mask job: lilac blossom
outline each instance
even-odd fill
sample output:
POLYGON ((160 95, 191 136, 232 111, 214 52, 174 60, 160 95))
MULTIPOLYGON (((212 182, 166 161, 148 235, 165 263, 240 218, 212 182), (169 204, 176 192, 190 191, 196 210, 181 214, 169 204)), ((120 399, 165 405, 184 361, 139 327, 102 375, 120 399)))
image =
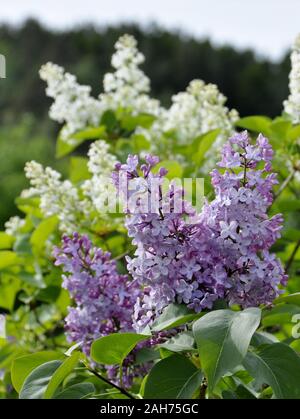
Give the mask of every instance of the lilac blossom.
MULTIPOLYGON (((115 261, 110 258, 110 254, 94 247, 87 236, 80 236, 76 233, 71 237, 63 236, 62 247, 54 249, 55 264, 62 266, 64 273, 62 286, 67 289, 75 304, 68 308, 68 314, 65 320, 67 337, 69 342, 80 342, 84 353, 89 356, 91 344, 97 338, 119 331, 124 332, 133 331, 132 324, 133 307, 141 292, 139 284, 135 281, 130 281, 126 275, 120 275, 117 271, 115 261)), ((137 368, 129 362, 131 358, 124 365, 124 385, 130 386, 133 378, 137 373, 137 368)), ((112 377, 112 368, 107 365, 106 369, 112 381, 118 381, 118 370, 112 377)))
POLYGON ((184 192, 171 182, 167 192, 163 192, 163 183, 166 172, 163 168, 158 171, 153 170, 158 161, 158 157, 146 156, 146 164, 139 166, 137 156, 129 156, 126 164, 117 164, 113 179, 120 193, 128 199, 137 197, 135 206, 126 206, 126 225, 129 235, 136 246, 136 250, 133 258, 127 258, 128 270, 132 277, 144 287, 144 295, 138 298, 134 312, 134 325, 137 330, 141 330, 157 316, 165 306, 172 302, 183 303, 197 312, 206 309, 211 309, 216 300, 223 299, 229 304, 238 304, 242 307, 257 306, 261 304, 270 304, 279 293, 279 285, 285 285, 287 278, 279 261, 268 250, 280 236, 280 230, 282 226, 282 216, 278 215, 268 218, 267 211, 272 202, 272 188, 277 182, 275 174, 271 173, 271 163, 273 151, 267 139, 260 134, 253 145, 246 131, 233 136, 224 146, 219 170, 215 169, 211 175, 216 198, 210 203, 206 202, 200 214, 195 214, 188 203, 184 199, 184 192), (158 185, 158 205, 153 209, 150 204, 154 179, 158 185), (124 183, 119 181, 124 178, 136 188, 124 188, 124 183), (175 198, 181 200, 181 212, 175 204, 175 198), (142 203, 147 204, 145 212, 142 203))

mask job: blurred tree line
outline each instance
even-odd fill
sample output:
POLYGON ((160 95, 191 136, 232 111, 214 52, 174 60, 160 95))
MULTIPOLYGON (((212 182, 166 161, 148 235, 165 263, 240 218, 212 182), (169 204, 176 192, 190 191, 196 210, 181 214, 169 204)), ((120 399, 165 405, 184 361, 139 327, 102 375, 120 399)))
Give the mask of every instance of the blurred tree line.
POLYGON ((2 24, 0 28, 0 53, 6 56, 7 78, 0 81, 0 173, 1 181, 0 226, 14 212, 13 199, 22 189, 26 183, 23 173, 24 162, 33 158, 53 166, 53 142, 48 139, 54 139, 58 127, 46 117, 51 101, 45 94, 45 84, 39 79, 38 71, 43 62, 52 61, 63 66, 70 72, 76 74, 80 83, 91 85, 95 96, 101 92, 103 75, 110 70, 110 58, 114 50, 114 44, 119 36, 124 33, 131 33, 137 38, 140 50, 144 53, 146 60, 143 66, 145 73, 150 77, 153 96, 160 99, 167 106, 173 94, 185 89, 191 79, 200 78, 207 82, 214 82, 228 98, 227 106, 236 108, 242 116, 253 114, 278 115, 282 110, 282 102, 288 94, 288 75, 290 66, 288 53, 280 62, 275 63, 267 59, 257 57, 253 50, 237 50, 230 46, 215 46, 207 39, 198 40, 190 36, 165 30, 154 25, 145 29, 133 24, 97 28, 91 25, 87 25, 70 30, 54 31, 46 28, 34 20, 28 20, 18 27, 2 24))

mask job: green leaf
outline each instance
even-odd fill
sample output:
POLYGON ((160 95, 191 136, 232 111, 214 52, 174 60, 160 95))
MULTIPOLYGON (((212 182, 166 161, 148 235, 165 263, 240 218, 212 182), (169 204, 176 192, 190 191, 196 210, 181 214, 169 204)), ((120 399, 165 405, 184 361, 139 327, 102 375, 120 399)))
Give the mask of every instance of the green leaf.
POLYGON ((45 219, 40 222, 32 234, 30 240, 30 242, 35 249, 37 251, 41 251, 44 247, 46 241, 56 228, 58 224, 58 220, 57 216, 52 216, 50 217, 45 219))
POLYGON ((166 176, 168 179, 181 178, 183 173, 183 169, 180 164, 176 161, 170 160, 164 160, 160 162, 155 166, 155 172, 159 172, 157 171, 162 167, 163 167, 168 170, 168 172, 166 176))
POLYGON ((18 263, 19 260, 18 256, 15 252, 7 250, 1 250, 0 253, 0 270, 3 269, 7 268, 14 265, 18 263))
POLYGON ((193 311, 187 308, 187 306, 182 304, 182 305, 172 303, 165 308, 162 313, 153 323, 151 330, 155 331, 155 332, 159 331, 166 330, 188 323, 195 319, 199 318, 202 314, 197 314, 193 311))
POLYGON ((149 336, 132 333, 116 333, 105 336, 94 341, 91 347, 91 356, 94 361, 105 364, 109 365, 118 364, 122 364, 126 357, 138 343, 150 337, 149 336))
POLYGON ((291 323, 292 317, 294 314, 298 314, 299 312, 299 308, 297 305, 291 304, 283 304, 275 306, 271 309, 265 309, 263 312, 262 321, 262 325, 265 327, 277 325, 282 325, 286 324, 291 323))
POLYGON ((11 371, 11 375, 12 383, 17 392, 20 392, 22 386, 26 377, 37 367, 45 362, 59 359, 62 355, 60 353, 53 351, 44 351, 26 355, 22 356, 15 359, 12 364, 11 371))
POLYGON ((142 127, 148 129, 150 128, 156 118, 156 117, 150 114, 144 113, 140 113, 142 114, 134 115, 126 115, 122 117, 121 124, 122 128, 127 129, 125 130, 131 131, 135 130, 136 127, 142 127))
POLYGON ((238 127, 246 129, 257 133, 261 133, 268 136, 270 133, 270 126, 272 121, 270 118, 263 116, 248 116, 250 117, 245 117, 238 120, 235 124, 238 127))
POLYGON ((165 342, 163 343, 158 346, 169 350, 175 352, 193 351, 196 350, 195 341, 193 336, 192 333, 188 332, 182 332, 169 339, 165 342))
POLYGON ((160 358, 158 350, 151 348, 141 348, 141 349, 137 351, 135 358, 135 364, 141 364, 155 360, 160 358))
POLYGON ((295 242, 300 240, 300 231, 297 229, 288 229, 283 232, 283 238, 286 240, 294 241, 295 242))
POLYGON ((220 133, 220 129, 216 129, 216 130, 211 131, 199 137, 198 137, 197 141, 199 145, 195 155, 191 155, 194 162, 199 166, 204 159, 205 155, 211 147, 214 142, 217 138, 220 133))
POLYGON ((295 141, 300 138, 300 125, 295 125, 297 126, 292 126, 289 130, 287 134, 288 135, 288 139, 292 141, 295 141))
POLYGON ((243 365, 256 380, 257 385, 269 384, 272 387, 274 395, 277 399, 300 399, 300 358, 295 351, 288 346, 282 343, 275 343, 264 347, 260 352, 252 353, 249 352, 244 360, 243 365))
POLYGON ((49 382, 45 391, 44 396, 45 399, 51 399, 57 389, 62 382, 73 370, 77 364, 79 360, 80 356, 80 352, 73 352, 71 356, 64 361, 54 373, 49 382))
POLYGON ((256 399, 255 395, 250 392, 247 388, 242 385, 238 385, 235 391, 231 390, 224 390, 222 393, 223 400, 224 399, 256 399))
POLYGON ((191 399, 192 395, 194 394, 196 390, 200 388, 203 379, 203 375, 202 371, 198 370, 186 381, 186 382, 181 389, 177 395, 176 399, 191 399))
POLYGON ((274 300, 274 304, 277 304, 285 302, 286 303, 294 305, 299 305, 300 307, 300 292, 296 292, 298 293, 288 294, 290 295, 284 295, 279 297, 274 300))
POLYGON ((202 378, 201 372, 184 356, 177 354, 168 357, 156 363, 149 373, 144 390, 144 397, 147 399, 162 399, 191 398, 191 397, 201 382, 202 378))
POLYGON ((250 308, 239 312, 235 312, 230 310, 219 310, 208 313, 194 323, 193 327, 193 331, 198 348, 202 367, 206 375, 208 382, 208 391, 211 393, 221 377, 228 372, 232 372, 242 361, 245 356, 252 337, 260 322, 261 312, 258 308, 250 308))
POLYGON ((69 171, 70 181, 76 184, 77 183, 90 178, 91 176, 87 165, 88 159, 83 157, 79 157, 75 156, 77 157, 71 157, 70 162, 70 167, 69 171))
POLYGON ((112 132, 113 131, 117 128, 119 124, 115 114, 112 110, 108 110, 104 112, 101 118, 101 125, 106 127, 106 129, 108 132, 112 132))
POLYGON ((287 139, 288 131, 289 131, 291 127, 291 123, 290 121, 282 120, 277 120, 273 121, 270 127, 271 129, 271 134, 270 134, 273 141, 273 142, 276 141, 279 146, 283 145, 287 139))
POLYGON ((67 388, 55 396, 54 399, 81 399, 86 397, 86 396, 91 394, 95 392, 95 388, 93 384, 88 382, 85 382, 81 383, 75 384, 67 388))
POLYGON ((270 344, 275 343, 280 341, 273 335, 273 334, 265 332, 255 332, 251 340, 251 345, 255 347, 258 347, 262 345, 270 344))
POLYGON ((104 126, 101 126, 97 127, 89 127, 84 130, 78 132, 72 135, 72 140, 73 138, 76 140, 95 140, 100 139, 105 135, 105 131, 106 131, 104 126))
POLYGON ((7 234, 3 232, 0 232, 0 250, 5 249, 10 249, 12 246, 14 241, 14 237, 7 234))
POLYGON ((150 142, 144 136, 140 134, 136 134, 131 137, 131 140, 133 144, 133 148, 135 153, 139 153, 142 151, 149 150, 151 146, 150 142))
POLYGON ((284 212, 289 211, 295 211, 300 210, 300 200, 291 198, 287 199, 285 199, 281 198, 277 204, 280 211, 284 212))
POLYGON ((19 291, 21 286, 20 281, 17 277, 12 276, 5 281, 1 278, 0 285, 0 307, 1 307, 10 311, 12 311, 14 307, 16 296, 19 291))
POLYGON ((84 140, 79 140, 73 139, 68 142, 60 136, 57 138, 56 147, 56 158, 61 158, 66 156, 69 154, 79 146, 84 140))
POLYGON ((49 383, 53 375, 57 369, 61 366, 62 362, 57 360, 53 360, 40 365, 36 368, 29 374, 25 380, 19 395, 19 399, 42 399, 49 383))
POLYGON ((51 303, 55 302, 58 298, 61 292, 61 287, 55 286, 49 286, 47 287, 42 289, 37 292, 35 299, 36 297, 36 300, 45 302, 50 303, 51 303))

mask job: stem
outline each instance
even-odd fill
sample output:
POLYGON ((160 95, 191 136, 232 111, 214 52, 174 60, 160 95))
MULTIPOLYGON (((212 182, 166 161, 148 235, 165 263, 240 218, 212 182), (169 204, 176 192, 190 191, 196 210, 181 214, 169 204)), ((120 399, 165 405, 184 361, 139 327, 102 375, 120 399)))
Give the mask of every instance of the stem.
POLYGON ((103 376, 96 371, 89 367, 87 367, 88 371, 89 371, 98 378, 103 381, 107 384, 115 388, 121 393, 131 399, 135 399, 135 397, 124 389, 113 383, 103 376))
POLYGON ((120 260, 122 259, 129 254, 129 251, 125 251, 127 252, 124 252, 121 254, 115 257, 114 260, 117 260, 115 261, 120 260))
POLYGON ((291 255, 286 264, 285 269, 287 273, 288 273, 288 272, 291 267, 298 250, 299 250, 300 246, 300 240, 297 241, 299 242, 297 242, 291 255))
POLYGON ((247 182, 247 160, 245 156, 244 158, 244 168, 243 183, 242 181, 244 188, 247 182))
POLYGON ((205 378, 204 378, 201 385, 200 390, 199 399, 205 399, 206 392, 207 388, 207 382, 205 378))
POLYGON ((284 181, 281 185, 280 187, 274 196, 273 203, 278 198, 285 188, 293 178, 295 174, 295 170, 293 170, 284 181))

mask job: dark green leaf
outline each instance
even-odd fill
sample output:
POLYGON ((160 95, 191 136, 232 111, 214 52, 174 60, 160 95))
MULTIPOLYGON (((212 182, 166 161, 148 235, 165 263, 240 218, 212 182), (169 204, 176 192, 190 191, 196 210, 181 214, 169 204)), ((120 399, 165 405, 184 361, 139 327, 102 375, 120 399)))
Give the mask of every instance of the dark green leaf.
POLYGON ((95 392, 95 388, 93 384, 88 382, 85 382, 81 383, 75 384, 67 388, 55 396, 54 399, 81 399, 95 392))
POLYGON ((193 330, 199 353, 202 367, 208 380, 208 388, 211 393, 221 377, 228 372, 232 372, 242 361, 245 356, 252 337, 260 322, 261 313, 259 309, 255 308, 250 308, 243 311, 236 312, 229 310, 219 310, 208 313, 194 323, 193 330))
POLYGON ((188 332, 182 332, 169 339, 165 342, 164 343, 159 345, 161 347, 169 350, 175 352, 193 351, 196 350, 195 341, 193 336, 192 333, 188 332))
POLYGON ((278 399, 300 399, 300 358, 295 351, 288 346, 282 343, 275 343, 265 347, 260 351, 256 353, 248 353, 243 363, 245 367, 256 380, 257 385, 269 384, 272 388, 275 396, 278 399))
POLYGON ((57 360, 53 360, 40 365, 36 368, 28 375, 23 384, 19 397, 21 399, 42 399, 52 376, 62 363, 62 362, 57 360))
POLYGON ((146 381, 144 391, 144 397, 147 399, 162 399, 191 398, 193 394, 202 381, 202 373, 184 356, 176 354, 159 361, 151 370, 146 381))

